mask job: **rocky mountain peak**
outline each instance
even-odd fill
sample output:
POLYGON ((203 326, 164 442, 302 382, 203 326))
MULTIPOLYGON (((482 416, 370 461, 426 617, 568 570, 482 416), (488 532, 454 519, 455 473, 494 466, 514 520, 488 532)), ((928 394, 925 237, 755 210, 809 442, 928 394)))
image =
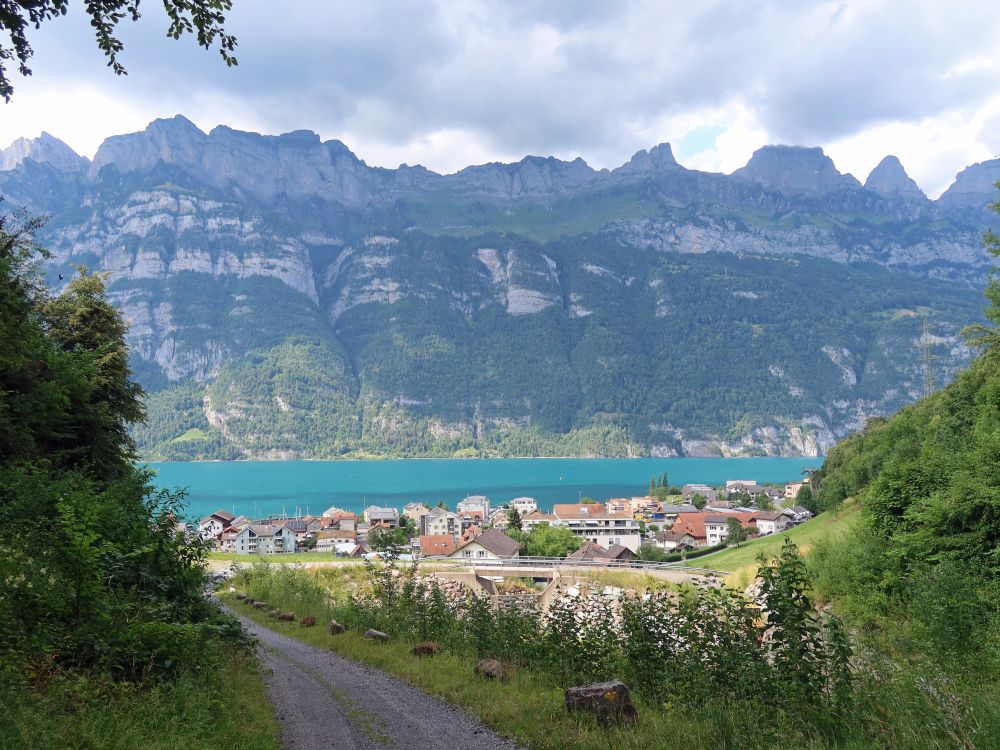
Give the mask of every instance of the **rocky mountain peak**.
POLYGON ((937 201, 941 206, 962 208, 966 207, 975 208, 983 208, 995 202, 997 198, 996 182, 1000 180, 1000 159, 995 159, 971 165, 960 172, 956 177, 955 181, 937 201))
POLYGON ((527 156, 515 163, 503 163, 497 162, 467 167, 444 179, 452 186, 470 192, 508 198, 523 197, 538 197, 569 192, 595 179, 598 174, 580 158, 568 162, 552 157, 527 156))
POLYGON ((914 180, 909 177, 898 158, 893 155, 888 155, 882 159, 869 175, 863 187, 885 196, 909 199, 926 200, 926 196, 914 180))
POLYGON ((644 174, 654 172, 681 168, 673 155, 671 145, 665 142, 647 150, 641 150, 635 153, 627 163, 613 170, 613 174, 621 174, 625 175, 636 174, 644 174))
POLYGON ((732 172, 733 176, 757 183, 768 189, 775 190, 786 195, 804 195, 814 197, 846 189, 859 188, 860 184, 852 175, 839 173, 833 161, 818 147, 806 147, 782 145, 769 145, 755 151, 747 165, 732 172))
POLYGON ((124 173, 155 166, 160 160, 166 163, 192 163, 200 160, 207 137, 194 123, 180 115, 171 118, 154 120, 142 131, 107 138, 100 146, 91 165, 90 175, 95 178, 103 168, 112 165, 124 173))
POLYGON ((6 149, 0 149, 0 171, 7 171, 15 169, 26 159, 31 159, 40 164, 45 163, 65 172, 75 172, 85 169, 89 162, 86 158, 75 153, 67 144, 46 132, 42 132, 39 138, 32 139, 24 138, 17 139, 6 149))

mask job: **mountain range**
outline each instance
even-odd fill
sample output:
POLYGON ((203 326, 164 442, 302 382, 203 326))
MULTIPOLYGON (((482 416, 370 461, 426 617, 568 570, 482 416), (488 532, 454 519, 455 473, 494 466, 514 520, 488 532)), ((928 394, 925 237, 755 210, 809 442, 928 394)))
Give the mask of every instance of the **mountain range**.
POLYGON ((376 455, 740 455, 820 453, 871 417, 888 414, 922 394, 929 380, 941 384, 970 359, 958 331, 981 316, 980 290, 990 267, 979 237, 998 220, 985 207, 997 198, 1000 159, 968 166, 938 200, 929 200, 893 155, 883 159, 862 184, 817 148, 765 146, 730 176, 685 169, 666 143, 638 153, 616 170, 594 170, 583 161, 529 156, 514 164, 490 163, 442 176, 419 166, 369 167, 343 144, 303 130, 272 137, 219 127, 206 134, 183 117, 155 121, 139 133, 110 137, 89 161, 49 134, 17 141, 0 154, 0 190, 8 204, 50 217, 39 238, 53 254, 46 269, 54 287, 79 263, 109 273, 109 296, 129 321, 134 370, 148 393, 149 424, 135 431, 144 456, 169 459, 327 457, 376 455))

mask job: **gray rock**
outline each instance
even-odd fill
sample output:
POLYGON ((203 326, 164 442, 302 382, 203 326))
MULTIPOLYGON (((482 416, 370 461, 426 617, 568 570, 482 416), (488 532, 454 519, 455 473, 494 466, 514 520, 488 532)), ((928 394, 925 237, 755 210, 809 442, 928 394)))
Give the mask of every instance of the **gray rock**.
POLYGON ((390 636, 384 632, 373 629, 368 629, 363 635, 364 638, 380 642, 387 642, 390 640, 390 636))
POLYGON ((605 724, 629 722, 636 722, 637 712, 631 700, 629 688, 619 681, 612 681, 572 687, 565 691, 565 699, 567 710, 571 713, 577 712, 590 714, 605 724))
POLYGON ((277 614, 280 621, 286 621, 290 622, 295 620, 295 616, 294 612, 285 612, 277 614))
POLYGON ((499 661, 495 659, 482 659, 474 666, 474 674, 480 677, 506 682, 509 678, 507 671, 503 664, 499 661))
POLYGON ((331 619, 326 629, 328 633, 332 635, 341 634, 345 632, 345 627, 334 619, 331 619))
POLYGON ((411 650, 411 654, 417 656, 431 656, 437 653, 443 647, 439 643, 431 641, 424 641, 416 644, 411 650))

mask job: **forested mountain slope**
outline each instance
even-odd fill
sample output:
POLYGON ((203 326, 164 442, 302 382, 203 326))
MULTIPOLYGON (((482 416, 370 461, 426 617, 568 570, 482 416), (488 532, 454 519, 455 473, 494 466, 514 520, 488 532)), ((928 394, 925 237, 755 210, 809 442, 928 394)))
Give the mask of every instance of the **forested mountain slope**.
MULTIPOLYGON (((871 420, 864 429, 834 447, 814 477, 815 503, 819 509, 835 508, 848 497, 858 497, 863 517, 845 540, 819 547, 814 556, 821 590, 852 615, 856 621, 904 638, 900 647, 949 658, 972 656, 986 675, 996 676, 1000 626, 1000 462, 1000 281, 994 278, 987 288, 989 325, 972 325, 965 334, 980 350, 980 356, 947 387, 902 410, 892 418, 871 420)), ((990 231, 985 244, 995 256, 1000 254, 1000 238, 990 231)))
POLYGON ((41 239, 53 252, 50 280, 79 263, 110 272, 109 296, 129 320, 134 370, 149 393, 150 422, 136 434, 145 455, 174 458, 490 454, 522 455, 765 454, 822 452, 868 417, 892 412, 922 394, 925 339, 931 350, 934 380, 942 383, 969 359, 958 328, 976 318, 987 267, 977 246, 992 181, 1000 176, 1000 160, 968 167, 938 201, 926 199, 894 158, 885 159, 863 185, 838 171, 820 149, 765 147, 732 176, 704 173, 680 167, 666 144, 639 153, 616 170, 593 170, 583 162, 530 156, 515 164, 488 164, 441 176, 420 167, 370 168, 340 143, 302 131, 272 138, 219 127, 207 135, 181 117, 153 122, 144 132, 109 138, 90 163, 50 136, 15 144, 0 158, 0 191, 11 204, 52 215, 41 239))

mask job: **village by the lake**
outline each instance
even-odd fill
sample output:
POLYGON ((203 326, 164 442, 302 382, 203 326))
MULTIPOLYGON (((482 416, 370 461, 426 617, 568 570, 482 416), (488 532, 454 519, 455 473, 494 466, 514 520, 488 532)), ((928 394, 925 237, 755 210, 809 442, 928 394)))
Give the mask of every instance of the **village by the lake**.
POLYGON ((452 558, 476 563, 523 558, 526 538, 544 527, 560 531, 568 542, 560 551, 569 563, 673 562, 695 558, 754 538, 776 534, 808 521, 815 514, 799 502, 800 493, 810 498, 809 477, 783 484, 760 484, 751 479, 733 479, 720 486, 692 483, 679 487, 666 485, 666 475, 651 480, 649 495, 595 500, 589 497, 540 509, 537 499, 523 496, 495 506, 485 495, 468 495, 450 507, 444 500, 433 506, 414 501, 400 507, 367 506, 360 515, 334 506, 317 515, 275 515, 255 519, 220 508, 192 523, 180 523, 178 528, 207 542, 214 551, 239 556, 322 553, 342 558, 373 557, 390 548, 404 560, 452 558))

